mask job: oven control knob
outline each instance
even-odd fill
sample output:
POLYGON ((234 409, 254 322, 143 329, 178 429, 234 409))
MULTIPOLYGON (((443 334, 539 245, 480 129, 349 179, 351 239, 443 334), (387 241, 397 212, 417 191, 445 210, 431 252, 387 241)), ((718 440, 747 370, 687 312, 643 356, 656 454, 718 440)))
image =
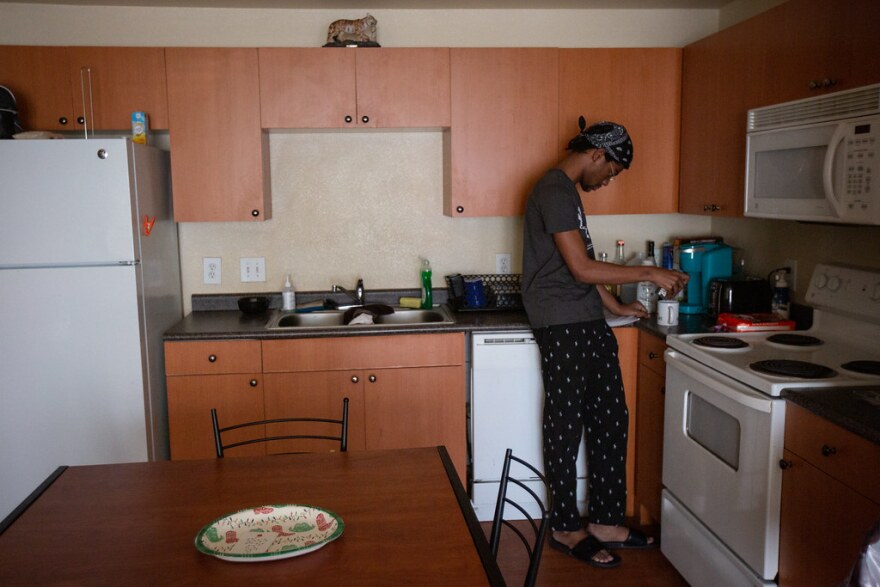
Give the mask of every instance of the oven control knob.
POLYGON ((818 289, 822 289, 827 285, 828 281, 827 275, 823 273, 816 275, 816 282, 815 284, 818 289))
POLYGON ((870 295, 870 299, 875 302, 880 301, 880 282, 876 283, 875 283, 872 291, 870 295))
POLYGON ((828 286, 829 290, 837 292, 840 288, 841 284, 841 279, 833 275, 828 281, 828 286))

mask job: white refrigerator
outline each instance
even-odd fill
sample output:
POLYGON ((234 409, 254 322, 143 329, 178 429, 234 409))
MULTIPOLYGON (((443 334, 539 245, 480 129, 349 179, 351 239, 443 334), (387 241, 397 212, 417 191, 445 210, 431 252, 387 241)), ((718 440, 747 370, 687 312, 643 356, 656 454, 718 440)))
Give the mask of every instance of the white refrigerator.
POLYGON ((177 227, 172 218, 168 153, 120 138, 52 140, 0 140, 0 517, 1 521, 58 466, 143 461, 169 458, 162 332, 183 317, 177 227))

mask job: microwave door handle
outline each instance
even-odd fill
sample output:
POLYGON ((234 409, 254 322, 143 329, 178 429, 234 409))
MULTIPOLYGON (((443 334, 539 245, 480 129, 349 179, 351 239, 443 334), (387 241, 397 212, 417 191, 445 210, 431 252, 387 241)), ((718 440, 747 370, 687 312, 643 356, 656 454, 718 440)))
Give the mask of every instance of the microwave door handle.
POLYGON ((836 128, 831 138, 826 152, 823 169, 823 185, 826 198, 831 204, 838 218, 843 218, 842 204, 838 199, 834 190, 834 160, 838 150, 846 135, 848 128, 846 123, 841 123, 836 128))

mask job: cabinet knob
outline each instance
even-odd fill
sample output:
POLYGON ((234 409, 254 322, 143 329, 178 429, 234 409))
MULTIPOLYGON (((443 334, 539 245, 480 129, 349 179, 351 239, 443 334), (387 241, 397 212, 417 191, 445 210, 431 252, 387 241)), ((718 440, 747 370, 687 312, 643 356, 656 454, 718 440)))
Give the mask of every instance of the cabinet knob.
POLYGON ((351 382, 354 383, 358 383, 359 381, 358 375, 357 377, 356 375, 351 377, 351 382))
POLYGON ((779 467, 784 470, 791 468, 793 466, 793 462, 783 459, 782 458, 779 462, 779 467))
POLYGON ((368 379, 371 383, 375 383, 377 381, 377 377, 374 375, 369 375, 368 379))
POLYGON ((255 387, 258 385, 258 381, 256 379, 252 379, 249 383, 251 387, 255 387))
POLYGON ((361 118, 362 123, 366 123, 365 124, 369 122, 369 117, 365 115, 361 118))
POLYGON ((654 359, 658 358, 658 356, 660 356, 652 351, 648 353, 648 358, 653 360, 654 359))
POLYGON ((254 217, 259 217, 260 213, 260 211, 256 209, 254 209, 253 211, 252 209, 251 215, 254 217))
POLYGON ((353 120, 352 116, 348 115, 344 117, 344 121, 347 123, 351 123, 353 120))
POLYGON ((60 117, 58 120, 58 122, 62 125, 67 125, 68 123, 68 121, 67 117, 60 117))
POLYGON ((821 451, 823 456, 828 457, 835 455, 837 453, 837 449, 834 447, 826 445, 823 444, 821 451))
POLYGON ((83 125, 85 122, 85 118, 82 116, 81 116, 77 118, 77 123, 81 125, 83 125))
POLYGON ((464 211, 464 207, 462 206, 457 206, 456 208, 456 212, 461 213, 465 212, 464 211))
POLYGON ((210 354, 208 358, 209 362, 213 363, 216 362, 217 358, 217 356, 213 354, 210 354))
POLYGON ((664 395, 665 397, 666 392, 666 388, 664 385, 660 390, 661 395, 664 395))

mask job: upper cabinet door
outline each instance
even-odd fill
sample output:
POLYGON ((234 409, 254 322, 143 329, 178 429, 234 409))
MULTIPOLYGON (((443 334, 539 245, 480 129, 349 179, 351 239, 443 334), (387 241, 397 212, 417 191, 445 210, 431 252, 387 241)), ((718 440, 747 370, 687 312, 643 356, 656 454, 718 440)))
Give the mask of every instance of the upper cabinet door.
POLYGON ((69 75, 67 47, 15 46, 0 46, 0 84, 9 88, 15 96, 20 119, 25 130, 71 131, 76 129, 69 75))
POLYGON ((259 79, 261 110, 261 123, 263 128, 340 128, 357 126, 355 51, 347 49, 309 48, 259 48, 259 79))
POLYGON ((166 54, 170 139, 173 182, 174 214, 176 221, 247 221, 267 219, 271 216, 267 135, 261 132, 257 49, 234 49, 168 48, 166 54))
POLYGON ((558 53, 556 49, 534 48, 486 48, 460 49, 452 48, 451 53, 452 92, 451 179, 444 195, 444 213, 453 216, 511 216, 523 214, 529 193, 539 178, 562 157, 558 147, 558 53))
POLYGON ((259 52, 262 123, 263 128, 389 128, 450 126, 449 49, 417 48, 396 48, 344 49, 310 48, 297 49, 261 48, 259 52))
POLYGON ((389 48, 358 50, 356 54, 357 76, 357 107, 359 124, 387 128, 420 127, 450 127, 450 50, 446 48, 389 48))
POLYGON ((150 129, 168 129, 165 60, 164 48, 120 47, 68 47, 71 90, 74 100, 74 109, 77 119, 83 116, 86 121, 93 115, 94 119, 87 128, 98 130, 127 130, 131 128, 131 115, 134 110, 147 112, 150 129))
POLYGON ((634 153, 632 168, 621 175, 619 180, 587 196, 581 192, 585 208, 590 214, 647 214, 676 212, 678 204, 680 110, 681 106, 681 50, 672 48, 658 49, 560 49, 559 54, 559 136, 556 152, 562 154, 568 142, 578 131, 578 117, 583 114, 588 125, 604 120, 614 121, 626 127, 633 141, 634 153))

